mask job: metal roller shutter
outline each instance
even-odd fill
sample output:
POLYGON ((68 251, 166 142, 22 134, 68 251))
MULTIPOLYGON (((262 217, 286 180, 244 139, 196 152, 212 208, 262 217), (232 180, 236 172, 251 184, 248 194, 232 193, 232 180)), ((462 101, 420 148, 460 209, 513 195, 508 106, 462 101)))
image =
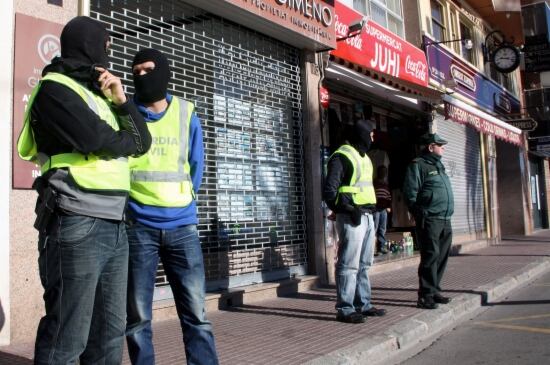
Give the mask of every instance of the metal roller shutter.
POLYGON ((474 129, 442 118, 437 120, 438 133, 449 142, 442 160, 446 168, 446 171, 450 178, 454 195, 455 210, 452 219, 453 233, 458 234, 473 234, 483 232, 486 228, 484 207, 479 133, 474 129))
MULTIPOLYGON (((131 68, 132 57, 139 49, 153 47, 163 51, 170 59, 173 75, 169 90, 172 94, 194 101, 202 124, 206 150, 204 179, 198 198, 199 228, 204 254, 207 279, 221 287, 246 284, 246 279, 229 280, 250 277, 249 282, 267 280, 305 271, 306 255, 301 104, 301 86, 299 50, 180 1, 135 1, 129 2, 92 0, 90 15, 105 23, 114 38, 112 49, 112 69, 121 76, 128 90, 132 93, 131 68)), ((161 266, 156 280, 159 286, 167 283, 161 266)))

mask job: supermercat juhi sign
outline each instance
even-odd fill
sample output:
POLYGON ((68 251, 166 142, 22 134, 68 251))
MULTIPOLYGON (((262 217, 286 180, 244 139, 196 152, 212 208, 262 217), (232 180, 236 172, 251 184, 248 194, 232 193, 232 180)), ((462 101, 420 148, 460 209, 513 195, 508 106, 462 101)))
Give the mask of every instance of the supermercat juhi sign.
MULTIPOLYGON (((429 82, 428 73, 428 65, 423 51, 373 21, 368 19, 359 35, 337 42, 337 49, 330 52, 334 56, 382 74, 398 79, 404 80, 427 88, 429 82)), ((345 37, 348 33, 349 25, 361 19, 364 15, 336 0, 334 22, 336 37, 345 37)))

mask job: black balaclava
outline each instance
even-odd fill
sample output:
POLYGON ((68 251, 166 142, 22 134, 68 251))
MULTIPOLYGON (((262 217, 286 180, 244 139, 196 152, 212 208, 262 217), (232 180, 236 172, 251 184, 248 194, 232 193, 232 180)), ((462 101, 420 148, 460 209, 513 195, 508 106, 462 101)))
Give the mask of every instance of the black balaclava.
POLYGON ((356 121, 355 125, 350 130, 348 140, 358 151, 362 153, 366 153, 370 148, 372 141, 370 135, 373 129, 370 121, 362 119, 356 121))
POLYGON ((101 93, 99 84, 97 80, 99 73, 94 67, 100 66, 107 69, 109 65, 109 58, 106 43, 109 39, 109 35, 102 23, 91 18, 83 16, 78 16, 69 21, 63 28, 60 39, 61 47, 61 57, 57 57, 53 59, 50 65, 46 66, 43 71, 43 75, 49 72, 59 72, 64 74, 86 84, 90 88, 96 92, 101 93))
POLYGON ((100 65, 107 69, 109 63, 108 54, 105 46, 108 39, 108 33, 103 25, 97 21, 88 17, 83 16, 79 16, 68 22, 63 29, 60 39, 61 45, 61 57, 64 59, 71 59, 78 60, 89 65, 100 65))
POLYGON ((159 51, 155 49, 145 49, 138 52, 135 56, 132 65, 132 70, 135 65, 150 61, 155 64, 155 69, 146 74, 142 75, 134 75, 133 78, 136 96, 137 100, 142 103, 152 103, 164 99, 166 96, 168 85, 170 78, 170 71, 168 59, 159 51))

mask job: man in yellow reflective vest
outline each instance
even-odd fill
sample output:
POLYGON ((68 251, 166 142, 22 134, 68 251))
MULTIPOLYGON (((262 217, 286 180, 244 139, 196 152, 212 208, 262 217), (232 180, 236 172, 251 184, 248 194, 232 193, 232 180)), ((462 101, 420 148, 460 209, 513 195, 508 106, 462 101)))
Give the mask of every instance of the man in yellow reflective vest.
POLYGON ((152 147, 146 155, 130 161, 131 177, 128 236, 130 245, 127 339, 130 358, 134 365, 155 363, 151 325, 156 273, 160 259, 172 291, 183 333, 187 364, 218 364, 212 327, 205 314, 205 275, 202 251, 197 230, 197 211, 195 198, 201 183, 204 161, 204 152, 201 126, 192 103, 168 94, 167 90, 170 79, 170 69, 168 59, 160 52, 154 49, 143 49, 135 55, 132 67, 135 90, 134 101, 145 118, 153 140, 152 147))
POLYGON ((121 363, 125 332, 128 246, 123 215, 127 203, 130 184, 129 168, 127 156, 139 156, 147 151, 151 143, 151 138, 143 119, 135 107, 126 99, 120 79, 107 71, 109 39, 107 32, 102 24, 88 17, 77 17, 66 24, 61 35, 61 56, 55 58, 43 71, 43 77, 31 95, 18 145, 19 156, 40 165, 42 175, 33 185, 39 195, 36 208, 37 218, 35 225, 39 232, 39 271, 43 288, 46 313, 39 323, 35 347, 34 364, 102 364, 117 365, 121 363))
POLYGON ((371 288, 368 276, 368 270, 373 263, 374 229, 373 215, 376 205, 376 198, 373 183, 373 167, 367 153, 372 141, 372 125, 368 120, 362 119, 356 122, 349 132, 348 140, 334 152, 328 163, 328 170, 324 188, 324 199, 331 210, 336 213, 336 222, 339 240, 338 259, 336 266, 337 314, 336 319, 341 322, 352 323, 365 323, 365 317, 385 315, 386 311, 372 306, 371 301, 371 288))

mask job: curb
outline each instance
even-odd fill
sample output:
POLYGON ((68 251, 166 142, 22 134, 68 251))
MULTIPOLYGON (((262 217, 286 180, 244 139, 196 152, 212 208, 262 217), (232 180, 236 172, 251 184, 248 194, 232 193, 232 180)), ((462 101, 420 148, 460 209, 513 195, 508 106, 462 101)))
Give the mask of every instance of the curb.
POLYGON ((484 305, 504 296, 521 285, 533 280, 542 274, 550 270, 550 257, 529 264, 513 273, 481 286, 469 293, 462 294, 453 298, 452 302, 435 310, 422 312, 412 317, 396 323, 380 334, 370 336, 350 346, 332 352, 305 363, 305 365, 332 365, 355 364, 383 364, 395 362, 398 357, 408 351, 411 356, 419 352, 422 347, 413 352, 414 346, 422 342, 439 337, 444 332, 451 329, 484 305))

